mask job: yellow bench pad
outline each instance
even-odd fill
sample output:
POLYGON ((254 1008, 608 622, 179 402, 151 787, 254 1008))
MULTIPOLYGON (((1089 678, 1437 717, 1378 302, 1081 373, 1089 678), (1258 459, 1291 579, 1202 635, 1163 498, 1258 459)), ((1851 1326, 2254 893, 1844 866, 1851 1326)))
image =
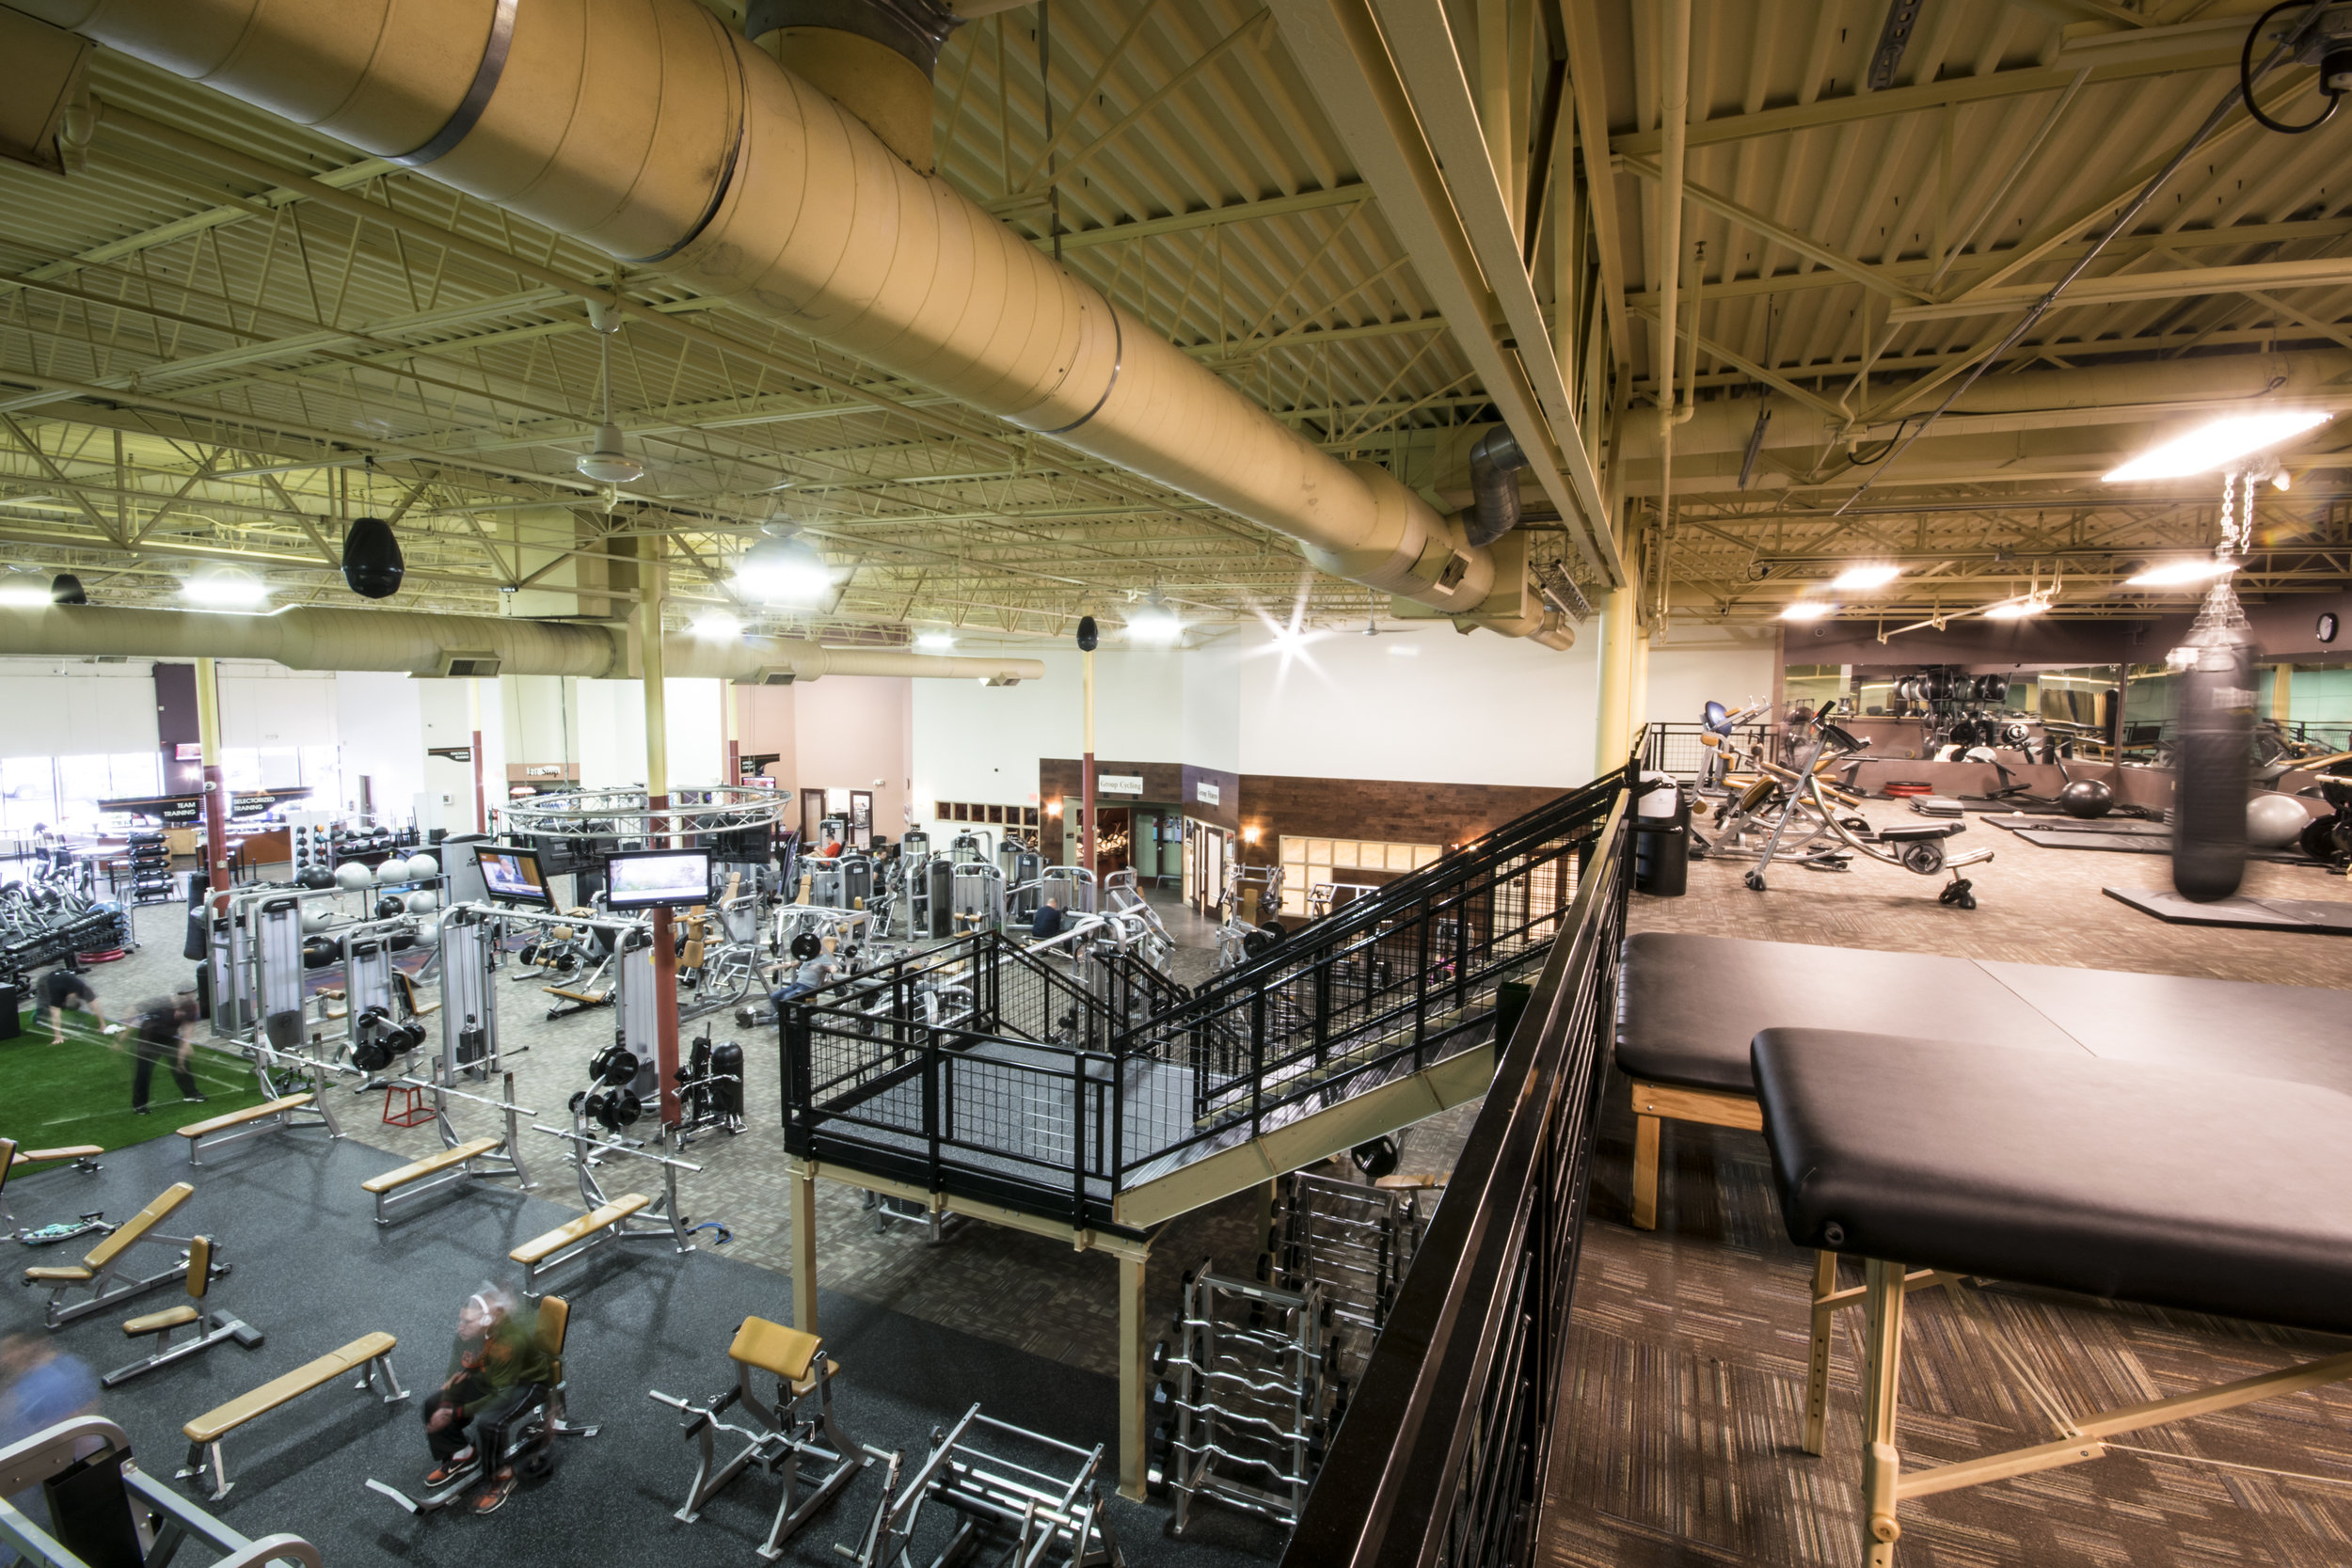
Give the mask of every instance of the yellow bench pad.
POLYGON ((105 1152, 102 1146, 83 1145, 34 1150, 17 1149, 13 1154, 10 1164, 20 1164, 62 1160, 71 1160, 95 1157, 105 1152))
POLYGON ((183 1305, 125 1321, 122 1327, 125 1336, 135 1338, 196 1322, 200 1315, 195 1307, 183 1305))
POLYGON ((191 1442, 205 1444, 215 1442, 238 1427, 396 1347, 397 1340, 389 1334, 375 1331, 335 1350, 188 1422, 182 1431, 191 1442))
POLYGON ((822 1341, 817 1336, 754 1316, 745 1318, 727 1352, 731 1359, 797 1383, 806 1377, 822 1341))
POLYGON ((651 1200, 643 1194, 626 1194, 597 1209, 531 1241, 510 1252, 510 1260, 519 1263, 533 1264, 598 1230, 616 1224, 629 1215, 648 1206, 651 1200))
POLYGON ((185 1182, 178 1182, 169 1187, 85 1255, 84 1262, 93 1271, 103 1266, 123 1250, 142 1239, 148 1231, 173 1212, 193 1196, 193 1186, 185 1182))
POLYGON ((365 1180, 361 1183, 363 1191, 373 1194, 388 1192, 453 1165, 492 1151, 500 1146, 501 1139, 482 1137, 462 1143, 440 1152, 365 1180))
POLYGON ((306 1091, 243 1110, 227 1114, 177 1129, 178 1135, 193 1140, 210 1133, 246 1123, 258 1120, 311 1103, 315 1097, 313 1093, 306 1091))
POLYGON ((28 1282, 50 1283, 71 1283, 87 1282, 94 1276, 94 1268, 67 1265, 60 1266, 28 1267, 24 1272, 24 1276, 28 1282))

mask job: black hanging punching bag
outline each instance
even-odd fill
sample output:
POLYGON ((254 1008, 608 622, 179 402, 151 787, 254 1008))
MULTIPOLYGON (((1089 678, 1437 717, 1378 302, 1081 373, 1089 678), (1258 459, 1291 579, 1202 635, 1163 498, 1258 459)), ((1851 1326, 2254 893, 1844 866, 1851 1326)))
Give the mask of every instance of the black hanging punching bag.
POLYGON ((2213 588, 2174 663, 2185 665, 2177 689, 2174 717, 2175 756, 2172 872, 2176 892, 2191 901, 2207 904, 2233 895, 2241 884, 2247 852, 2247 808, 2250 786, 2256 652, 2246 619, 2226 578, 2213 588))

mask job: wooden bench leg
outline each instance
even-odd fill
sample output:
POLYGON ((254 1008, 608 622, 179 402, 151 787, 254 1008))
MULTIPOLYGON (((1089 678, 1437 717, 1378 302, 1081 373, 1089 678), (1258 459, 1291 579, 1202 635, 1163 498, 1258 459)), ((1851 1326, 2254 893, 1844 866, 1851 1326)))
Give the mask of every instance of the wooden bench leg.
POLYGON ((1864 1542, 1867 1568, 1892 1568, 1894 1545, 1900 1533, 1897 1512, 1900 1467, 1896 1442, 1897 1411, 1907 1274, 1901 1264, 1874 1259, 1866 1261, 1867 1319, 1866 1423, 1864 1452, 1864 1542))
POLYGON ((1828 1385, 1835 1330, 1836 1304, 1830 1300, 1836 1290, 1838 1254, 1825 1250, 1818 1252, 1812 1289, 1811 1343, 1803 1449, 1816 1457, 1824 1451, 1828 1385))
POLYGON ((1637 1114, 1633 1161, 1631 1221, 1634 1227, 1647 1230, 1656 1228, 1660 1170, 1661 1124, 1660 1117, 1637 1114))

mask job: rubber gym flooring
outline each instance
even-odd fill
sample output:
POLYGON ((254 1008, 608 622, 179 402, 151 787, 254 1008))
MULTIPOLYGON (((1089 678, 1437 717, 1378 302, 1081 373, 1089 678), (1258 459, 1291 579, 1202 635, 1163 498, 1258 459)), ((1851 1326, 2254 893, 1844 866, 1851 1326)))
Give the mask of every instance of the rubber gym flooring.
MULTIPOLYGON (((567 1217, 558 1206, 505 1191, 477 1192, 379 1230, 358 1182, 397 1162, 355 1142, 306 1132, 231 1147, 191 1172, 177 1138, 110 1153, 97 1176, 59 1168, 10 1186, 20 1217, 32 1224, 96 1207, 124 1217, 176 1180, 197 1188, 174 1230, 213 1235, 232 1271, 214 1285, 210 1305, 237 1314, 267 1337, 251 1352, 230 1342, 106 1392, 101 1411, 125 1427, 145 1467, 168 1475, 185 1455, 183 1422, 371 1330, 397 1336, 392 1362, 411 1400, 389 1406, 339 1379, 259 1419, 225 1441, 233 1490, 217 1512, 250 1538, 286 1529, 308 1537, 332 1565, 589 1565, 645 1553, 668 1565, 753 1565, 781 1490, 755 1471, 739 1479, 691 1527, 673 1519, 695 1467, 676 1413, 647 1399, 650 1387, 703 1401, 734 1383, 724 1349, 744 1315, 788 1319, 788 1286, 776 1274, 704 1250, 680 1258, 664 1247, 608 1247, 561 1273, 548 1288, 574 1303, 566 1359, 572 1420, 603 1425, 598 1437, 563 1441, 556 1470, 485 1520, 456 1510, 417 1519, 364 1488, 371 1475, 415 1493, 429 1463, 417 1405, 445 1374, 457 1307, 486 1280, 515 1281, 505 1252, 567 1217)), ((841 1364, 835 1409, 852 1438, 920 1460, 930 1432, 977 1402, 986 1414, 1083 1445, 1113 1441, 1116 1382, 830 1291, 819 1307, 828 1353, 841 1364)), ((1275 1543, 1263 1525, 1206 1509, 1182 1542, 1167 1538, 1165 1508, 1115 1501, 1111 1522, 1132 1563, 1202 1568, 1271 1557, 1275 1543)), ((838 1564, 834 1543, 855 1543, 882 1489, 877 1465, 788 1544, 787 1561, 838 1564)), ((116 1323, 178 1299, 165 1289, 57 1330, 54 1341, 103 1371, 134 1357, 116 1323)), ((0 1330, 40 1333, 39 1294, 8 1290, 0 1330)), ((944 1542, 943 1513, 925 1528, 930 1552, 944 1542)), ((36 1256, 10 1246, 11 1262, 36 1256)))
MULTIPOLYGON (((1860 1562, 1860 1312, 1842 1313, 1826 1456, 1801 1453, 1811 1257, 1786 1242, 1760 1134, 1669 1123, 1658 1230, 1640 1233, 1626 1224, 1633 1123, 1622 1077, 1609 1085, 1551 1460, 1542 1562, 1588 1568, 1848 1568, 1860 1562)), ((2132 1449, 2094 1462, 1903 1504, 1900 1568, 2117 1568, 2121 1566, 2352 1563, 2352 1388, 2338 1386, 2121 1437, 2132 1449)), ((2165 860, 2039 849, 1973 822, 1958 845, 1993 844, 1996 859, 1970 870, 1980 907, 1965 912, 1934 901, 1941 881, 1870 863, 1844 875, 1773 867, 1762 895, 1742 886, 1742 861, 1694 862, 1686 898, 1634 897, 1631 927, 2334 988, 2352 987, 2339 937, 2167 926, 2101 895, 2103 885, 2169 886, 2165 860)), ((2077 1412, 2157 1398, 2352 1348, 2326 1336, 1996 1286, 1911 1296, 1898 1435, 1906 1466, 1966 1458, 2059 1435, 1990 1349, 1994 1329, 2077 1412)), ((2249 865, 2246 892, 2264 896, 2346 899, 2346 879, 2311 867, 2249 865)), ((1909 811, 1873 802, 1867 816, 1908 821, 1909 811)), ((2346 1050, 2352 1050, 2352 996, 2345 997, 2346 1050)), ((1934 1017, 1935 998, 1920 997, 1922 1023, 1934 1017)))

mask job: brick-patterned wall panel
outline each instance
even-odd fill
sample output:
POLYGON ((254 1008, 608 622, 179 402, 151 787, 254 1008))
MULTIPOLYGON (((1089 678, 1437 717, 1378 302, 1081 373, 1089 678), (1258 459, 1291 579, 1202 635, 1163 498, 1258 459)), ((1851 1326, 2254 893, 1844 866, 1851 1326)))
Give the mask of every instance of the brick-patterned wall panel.
MULTIPOLYGON (((1040 801, 1042 809, 1040 849, 1049 863, 1062 863, 1065 821, 1073 832, 1083 781, 1082 760, 1074 758, 1044 758, 1040 763, 1040 801), (1064 814, 1057 817, 1049 809, 1055 800, 1064 800, 1064 814)), ((1108 807, 1143 803, 1172 804, 1184 798, 1184 767, 1168 763, 1136 763, 1097 758, 1097 778, 1104 774, 1141 775, 1143 782, 1143 795, 1101 796, 1097 803, 1108 807)))
POLYGON ((1242 780, 1242 825, 1260 829, 1260 841, 1248 853, 1253 862, 1270 860, 1275 840, 1288 834, 1447 846, 1472 839, 1557 797, 1564 790, 1531 786, 1500 786, 1248 775, 1242 780))

